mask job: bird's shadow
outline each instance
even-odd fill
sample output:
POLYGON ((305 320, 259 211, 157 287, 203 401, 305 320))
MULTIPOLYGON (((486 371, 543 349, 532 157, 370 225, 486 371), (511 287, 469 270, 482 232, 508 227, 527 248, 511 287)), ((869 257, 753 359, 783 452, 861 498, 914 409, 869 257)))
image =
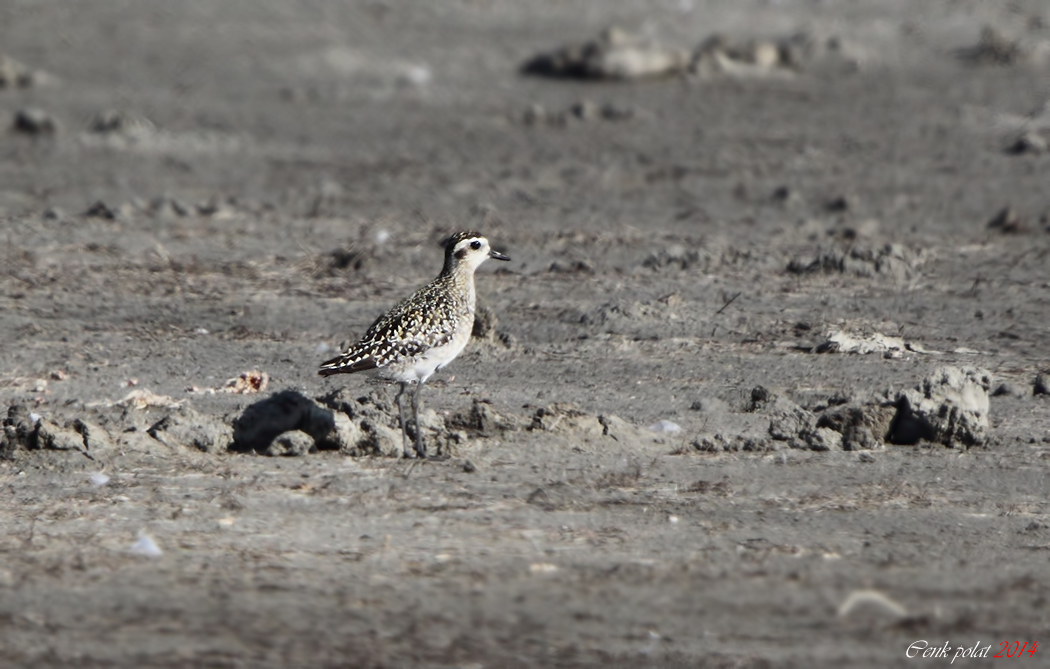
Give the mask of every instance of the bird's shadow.
POLYGON ((265 452, 276 437, 287 432, 298 430, 310 435, 319 445, 323 443, 324 436, 329 434, 335 429, 335 416, 332 410, 319 405, 298 391, 287 388, 248 406, 233 422, 233 442, 229 450, 241 452, 265 452))

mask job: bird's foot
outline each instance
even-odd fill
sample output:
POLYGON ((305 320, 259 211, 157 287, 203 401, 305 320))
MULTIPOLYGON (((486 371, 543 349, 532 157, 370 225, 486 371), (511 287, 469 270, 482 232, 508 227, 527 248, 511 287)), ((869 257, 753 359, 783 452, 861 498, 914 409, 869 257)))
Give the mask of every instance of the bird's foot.
POLYGON ((405 457, 414 457, 417 459, 437 462, 449 460, 450 456, 444 453, 433 455, 428 454, 427 450, 424 444, 420 443, 415 446, 415 452, 410 456, 408 452, 405 453, 405 457))

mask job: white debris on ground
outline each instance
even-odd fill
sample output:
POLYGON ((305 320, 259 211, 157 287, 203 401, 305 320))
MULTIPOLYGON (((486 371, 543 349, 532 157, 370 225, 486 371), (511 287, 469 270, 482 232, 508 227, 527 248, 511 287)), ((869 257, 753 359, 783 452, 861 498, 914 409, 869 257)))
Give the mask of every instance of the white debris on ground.
POLYGON ((158 557, 164 554, 152 537, 147 534, 141 533, 135 543, 128 549, 130 553, 147 557, 158 557))
POLYGON ((253 394, 265 391, 269 383, 269 374, 258 370, 244 371, 236 377, 229 379, 220 387, 202 387, 194 385, 186 388, 187 392, 198 394, 230 393, 235 394, 253 394))
POLYGON ((838 617, 843 618, 848 617, 852 612, 865 605, 869 605, 889 613, 893 616, 899 618, 907 618, 908 612, 903 606, 879 591, 870 590, 856 590, 850 593, 840 606, 838 610, 838 617))
POLYGON ((682 428, 677 424, 668 420, 660 420, 650 425, 649 429, 655 432, 668 433, 676 433, 681 432, 682 428))
POLYGON ((177 408, 181 406, 182 402, 165 395, 159 395, 147 389, 137 389, 131 391, 123 398, 116 402, 105 402, 90 406, 111 406, 115 405, 138 409, 144 409, 153 407, 168 408, 177 408))
POLYGON ((877 332, 866 334, 852 334, 843 330, 834 330, 828 332, 823 341, 813 351, 817 353, 830 353, 861 354, 882 353, 885 358, 901 358, 905 352, 936 355, 941 352, 926 350, 920 345, 913 343, 905 342, 903 338, 885 335, 877 332))

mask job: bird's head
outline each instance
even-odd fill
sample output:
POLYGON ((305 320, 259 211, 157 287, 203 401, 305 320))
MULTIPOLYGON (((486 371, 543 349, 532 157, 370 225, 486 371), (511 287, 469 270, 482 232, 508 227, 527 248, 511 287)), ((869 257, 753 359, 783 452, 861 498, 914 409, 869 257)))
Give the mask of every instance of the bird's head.
POLYGON ((489 258, 506 261, 511 260, 507 256, 492 249, 487 239, 476 231, 465 231, 454 234, 445 241, 445 269, 449 270, 458 267, 467 267, 472 271, 489 258))

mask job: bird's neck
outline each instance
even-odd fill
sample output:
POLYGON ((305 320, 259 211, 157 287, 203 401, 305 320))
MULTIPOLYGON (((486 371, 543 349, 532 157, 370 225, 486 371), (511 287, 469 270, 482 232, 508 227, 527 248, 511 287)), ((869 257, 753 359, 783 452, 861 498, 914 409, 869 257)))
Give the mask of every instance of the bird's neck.
POLYGON ((449 256, 446 260, 440 276, 454 277, 458 281, 468 281, 472 280, 475 269, 466 263, 459 261, 449 256))

